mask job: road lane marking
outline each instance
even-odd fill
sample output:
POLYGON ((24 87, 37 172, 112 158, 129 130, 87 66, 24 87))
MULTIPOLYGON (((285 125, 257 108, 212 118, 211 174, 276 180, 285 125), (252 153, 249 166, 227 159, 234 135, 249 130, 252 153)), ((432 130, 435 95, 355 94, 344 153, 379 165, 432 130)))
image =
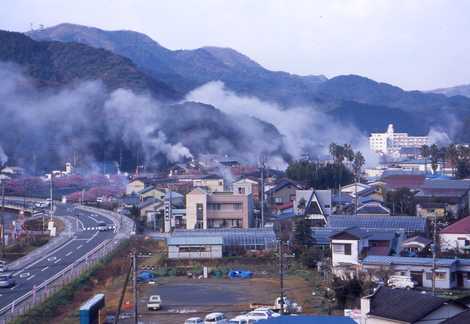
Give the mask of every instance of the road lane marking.
POLYGON ((67 253, 66 256, 68 256, 72 254, 72 251, 71 251, 67 253))
POLYGON ((32 275, 25 280, 30 280, 36 276, 34 274, 32 275))
POLYGON ((79 245, 76 249, 78 250, 79 249, 84 245, 79 245))
POLYGON ((46 270, 50 267, 48 266, 44 267, 42 270, 41 268, 41 272, 46 270))
POLYGON ((54 264, 56 264, 61 261, 61 258, 57 259, 55 262, 54 260, 54 264))
POLYGON ((99 222, 97 219, 90 215, 87 216, 97 223, 99 222))
POLYGON ((93 236, 86 241, 86 243, 88 243, 96 237, 99 233, 99 231, 97 231, 93 236))

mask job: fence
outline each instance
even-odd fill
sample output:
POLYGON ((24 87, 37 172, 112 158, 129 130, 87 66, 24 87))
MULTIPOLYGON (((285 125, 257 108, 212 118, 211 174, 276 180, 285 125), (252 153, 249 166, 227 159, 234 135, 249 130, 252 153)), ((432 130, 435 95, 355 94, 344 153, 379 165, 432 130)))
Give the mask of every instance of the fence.
MULTIPOLYGON (((40 304, 77 278, 82 274, 91 269, 99 262, 112 253, 119 245, 119 243, 129 237, 128 229, 124 235, 118 235, 114 238, 103 242, 90 251, 85 255, 78 259, 58 273, 34 288, 8 305, 0 309, 0 324, 5 324, 13 320, 17 317, 26 313, 35 306, 40 304)), ((116 213, 105 213, 109 216, 116 218, 116 213)), ((118 234, 121 227, 117 226, 118 234)), ((131 220, 126 219, 127 223, 131 220)), ((102 213, 100 210, 96 212, 102 213)))

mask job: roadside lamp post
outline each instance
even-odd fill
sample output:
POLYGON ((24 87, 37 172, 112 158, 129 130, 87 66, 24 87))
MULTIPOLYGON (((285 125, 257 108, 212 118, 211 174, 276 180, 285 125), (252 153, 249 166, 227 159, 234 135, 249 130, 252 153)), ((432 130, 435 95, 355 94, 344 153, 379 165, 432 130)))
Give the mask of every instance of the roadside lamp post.
POLYGON ((2 249, 2 257, 5 257, 5 223, 4 219, 5 215, 4 216, 5 208, 5 180, 9 179, 4 175, 0 174, 1 194, 2 194, 1 213, 1 229, 2 249))

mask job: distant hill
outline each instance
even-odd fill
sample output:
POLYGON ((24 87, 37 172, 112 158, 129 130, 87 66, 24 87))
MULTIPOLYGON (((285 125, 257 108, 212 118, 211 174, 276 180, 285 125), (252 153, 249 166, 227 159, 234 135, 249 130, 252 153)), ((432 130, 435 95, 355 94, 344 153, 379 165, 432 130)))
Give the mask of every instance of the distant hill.
POLYGON ((248 57, 231 48, 205 47, 192 50, 169 50, 146 35, 132 31, 106 31, 96 28, 70 24, 61 24, 56 26, 27 33, 34 39, 42 40, 83 43, 94 47, 107 49, 115 53, 129 58, 139 67, 150 74, 154 79, 169 85, 180 92, 185 93, 209 81, 222 80, 228 88, 239 94, 258 97, 263 100, 277 103, 287 107, 298 105, 312 106, 316 110, 326 111, 338 118, 357 127, 367 133, 391 122, 397 123, 400 130, 407 131, 413 134, 422 134, 427 132, 431 126, 438 124, 444 128, 450 126, 442 124, 454 114, 459 119, 470 116, 470 98, 462 97, 448 97, 442 94, 416 91, 405 91, 398 87, 356 75, 343 75, 328 79, 322 75, 301 76, 278 71, 270 71, 248 57))
POLYGON ((465 84, 467 85, 462 85, 446 88, 442 88, 429 91, 433 93, 443 94, 450 97, 453 96, 462 96, 469 97, 470 99, 470 84, 465 84))
POLYGON ((156 98, 168 100, 178 99, 181 95, 166 84, 156 80, 139 70, 130 59, 115 54, 107 50, 94 48, 84 44, 42 41, 35 41, 21 33, 0 31, 0 61, 11 62, 21 65, 36 82, 40 86, 56 87, 65 85, 75 81, 100 80, 110 89, 125 88, 140 92, 144 91, 152 93, 156 98))
POLYGON ((173 51, 165 48, 155 41, 143 34, 132 31, 106 31, 96 28, 70 24, 61 24, 54 27, 33 31, 26 34, 37 40, 41 40, 83 43, 94 47, 107 49, 115 53, 129 58, 142 69, 149 72, 154 78, 170 85, 181 92, 187 92, 207 82, 215 80, 221 80, 231 89, 243 94, 254 95, 265 100, 279 102, 285 104, 313 102, 312 89, 327 79, 323 76, 300 76, 282 72, 277 72, 268 70, 244 55, 230 48, 206 47, 193 50, 177 50, 173 51))

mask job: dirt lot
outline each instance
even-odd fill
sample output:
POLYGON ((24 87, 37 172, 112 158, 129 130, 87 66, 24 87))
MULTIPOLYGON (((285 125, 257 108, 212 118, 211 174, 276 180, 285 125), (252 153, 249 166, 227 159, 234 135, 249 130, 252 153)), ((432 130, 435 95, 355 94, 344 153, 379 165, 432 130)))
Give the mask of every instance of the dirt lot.
MULTIPOLYGON (((185 319, 195 316, 203 317, 208 313, 217 311, 223 312, 230 318, 248 311, 250 303, 262 303, 271 304, 279 294, 279 281, 275 278, 229 279, 190 279, 182 277, 172 277, 159 280, 157 285, 146 284, 140 288, 139 308, 144 323, 172 324, 183 323, 185 319), (153 294, 159 294, 162 299, 162 309, 155 312, 149 311, 145 308, 148 297, 153 294)), ((308 312, 314 312, 310 305, 312 304, 311 289, 304 279, 296 277, 290 277, 285 280, 285 290, 288 297, 303 305, 308 312)))

